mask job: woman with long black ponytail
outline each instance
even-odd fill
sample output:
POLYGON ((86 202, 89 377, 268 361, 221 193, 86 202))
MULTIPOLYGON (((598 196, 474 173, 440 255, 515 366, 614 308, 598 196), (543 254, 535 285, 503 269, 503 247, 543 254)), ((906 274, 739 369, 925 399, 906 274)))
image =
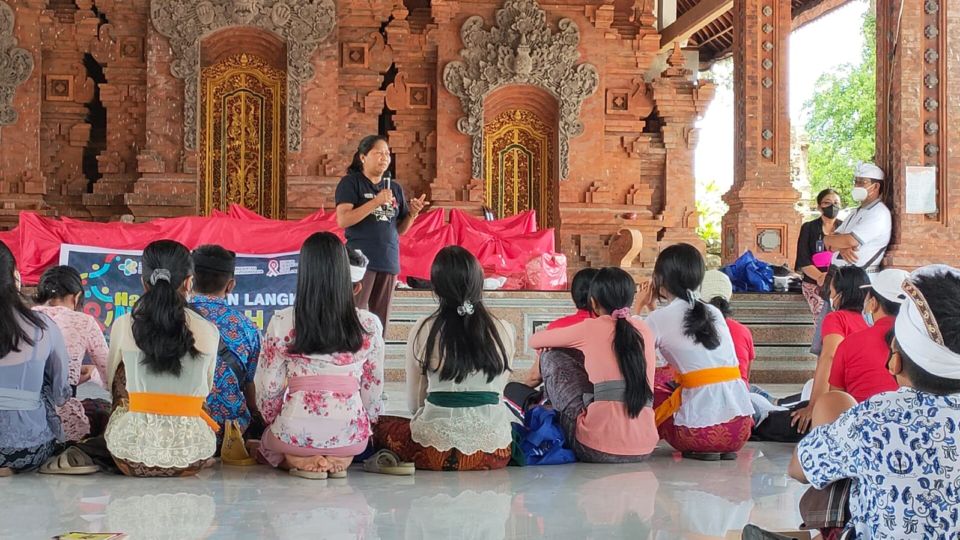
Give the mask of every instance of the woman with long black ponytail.
POLYGON ((641 461, 650 455, 659 439, 654 421, 652 384, 655 368, 654 335, 643 321, 630 315, 637 287, 633 278, 621 268, 602 268, 592 281, 589 294, 591 307, 596 317, 569 327, 542 331, 532 336, 529 343, 532 348, 543 350, 540 361, 546 394, 557 411, 570 445, 581 462, 618 463, 641 461), (582 363, 563 349, 580 349, 584 358, 582 363))
POLYGON ((187 307, 186 296, 191 286, 193 267, 191 256, 186 247, 172 240, 160 240, 149 244, 143 251, 142 264, 143 293, 132 312, 117 318, 112 325, 108 359, 108 383, 114 390, 115 409, 105 432, 106 446, 121 471, 130 476, 183 476, 196 474, 215 453, 217 424, 203 411, 203 404, 212 387, 220 336, 217 327, 187 307))
POLYGON ((20 294, 20 279, 13 254, 5 244, 0 243, 0 477, 37 468, 52 455, 59 440, 63 440, 63 435, 55 407, 62 406, 71 395, 68 380, 68 358, 61 332, 48 316, 29 310, 20 294))
POLYGON ((656 419, 660 435, 686 457, 711 461, 736 458, 736 453, 751 436, 753 410, 746 387, 743 383, 732 337, 721 312, 701 299, 699 294, 706 270, 704 258, 696 248, 687 244, 677 244, 664 249, 657 258, 652 282, 643 287, 644 294, 637 304, 651 308, 658 299, 667 304, 652 312, 646 320, 656 335, 658 352, 677 373, 675 382, 655 388, 656 419))

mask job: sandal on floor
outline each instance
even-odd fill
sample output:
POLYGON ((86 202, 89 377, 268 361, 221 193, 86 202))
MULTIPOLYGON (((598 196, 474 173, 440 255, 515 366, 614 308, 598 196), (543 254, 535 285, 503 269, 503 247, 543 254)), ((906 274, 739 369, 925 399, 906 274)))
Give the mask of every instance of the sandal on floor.
POLYGON ((387 449, 381 449, 364 461, 363 466, 365 471, 373 473, 401 476, 413 476, 415 473, 415 464, 407 462, 401 462, 397 454, 387 449))
POLYGON ((328 477, 328 473, 325 471, 321 471, 317 472, 295 469, 290 469, 289 474, 297 477, 312 480, 326 480, 328 477))
POLYGON ((736 460, 738 456, 738 452, 725 452, 720 455, 721 460, 726 461, 732 461, 736 460))
POLYGON ((682 452, 682 457, 684 458, 697 460, 704 461, 720 461, 722 457, 721 453, 713 452, 682 452))
POLYGON ((44 474, 75 475, 86 475, 93 474, 100 471, 100 467, 96 465, 90 457, 76 447, 69 447, 62 453, 47 460, 39 469, 39 473, 44 474))
POLYGON ((347 477, 347 471, 346 469, 338 472, 328 472, 328 477, 332 479, 342 479, 347 477))

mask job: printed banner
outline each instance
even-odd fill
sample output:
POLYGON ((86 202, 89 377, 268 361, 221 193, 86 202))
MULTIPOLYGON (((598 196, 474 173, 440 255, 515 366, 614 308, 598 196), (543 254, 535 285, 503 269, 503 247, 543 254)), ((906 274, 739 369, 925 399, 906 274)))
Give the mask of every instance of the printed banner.
MULTIPOLYGON (((107 335, 114 320, 129 311, 143 292, 141 277, 141 250, 118 250, 69 244, 62 244, 59 264, 71 266, 80 272, 86 290, 83 310, 98 320, 107 335)), ((242 310, 261 330, 265 329, 275 311, 294 305, 299 252, 286 253, 263 255, 250 255, 238 254, 236 261, 236 287, 227 299, 228 304, 242 310)))

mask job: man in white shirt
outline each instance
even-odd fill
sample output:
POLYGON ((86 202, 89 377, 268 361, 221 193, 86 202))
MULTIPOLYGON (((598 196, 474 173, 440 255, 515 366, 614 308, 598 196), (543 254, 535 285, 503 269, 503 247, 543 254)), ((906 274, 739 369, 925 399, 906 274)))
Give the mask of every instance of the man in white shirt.
MULTIPOLYGON (((854 173, 854 187, 850 196, 861 205, 831 234, 825 237, 824 243, 828 250, 834 251, 833 266, 858 266, 865 269, 869 275, 877 273, 890 241, 892 228, 892 218, 889 208, 883 203, 882 199, 886 185, 884 172, 874 163, 863 163, 858 166, 854 173)), ((821 325, 824 319, 832 309, 828 301, 818 317, 813 341, 810 352, 819 355, 822 347, 821 325)), ((825 295, 829 295, 829 290, 824 290, 825 295)), ((826 282, 823 287, 830 287, 826 282)))

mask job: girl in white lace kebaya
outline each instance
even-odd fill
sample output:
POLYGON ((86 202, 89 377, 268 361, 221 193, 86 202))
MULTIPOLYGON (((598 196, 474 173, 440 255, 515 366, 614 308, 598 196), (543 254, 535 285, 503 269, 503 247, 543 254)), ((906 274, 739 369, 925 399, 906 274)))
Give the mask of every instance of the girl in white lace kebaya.
POLYGON ((192 475, 199 471, 215 453, 217 424, 203 411, 203 404, 212 387, 220 335, 216 327, 188 308, 185 296, 191 285, 193 267, 190 252, 182 245, 169 239, 150 243, 143 252, 142 264, 145 292, 130 314, 119 317, 112 325, 108 359, 108 385, 126 389, 126 400, 120 391, 121 404, 114 410, 105 432, 106 446, 123 474, 145 477, 192 475))
POLYGON ((374 429, 374 446, 394 451, 402 461, 414 462, 417 468, 432 470, 482 470, 504 468, 511 458, 511 415, 502 402, 503 389, 508 380, 510 363, 515 351, 515 330, 510 324, 494 317, 483 305, 482 293, 483 271, 477 259, 461 247, 449 246, 438 253, 432 265, 431 279, 439 304, 436 312, 414 324, 408 339, 406 376, 410 409, 415 414, 412 420, 395 417, 382 417, 374 429))

